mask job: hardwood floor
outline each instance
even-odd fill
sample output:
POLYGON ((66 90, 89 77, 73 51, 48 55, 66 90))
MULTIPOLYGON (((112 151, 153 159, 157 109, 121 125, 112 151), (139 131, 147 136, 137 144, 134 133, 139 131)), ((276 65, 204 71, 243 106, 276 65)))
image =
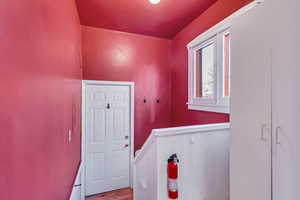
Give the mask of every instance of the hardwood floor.
POLYGON ((86 200, 133 200, 133 193, 132 189, 128 188, 129 189, 123 189, 114 191, 101 194, 93 196, 87 197, 86 200))

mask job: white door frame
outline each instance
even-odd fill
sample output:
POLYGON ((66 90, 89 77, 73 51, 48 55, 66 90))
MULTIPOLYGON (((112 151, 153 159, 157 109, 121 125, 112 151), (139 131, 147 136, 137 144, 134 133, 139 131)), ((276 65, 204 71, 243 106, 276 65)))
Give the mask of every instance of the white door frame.
POLYGON ((81 149, 81 158, 82 166, 81 181, 82 185, 81 194, 81 200, 85 200, 85 190, 86 186, 85 179, 86 174, 85 173, 86 168, 85 164, 86 162, 85 158, 86 146, 86 118, 85 114, 86 110, 85 108, 86 98, 86 87, 89 85, 103 85, 124 86, 129 86, 130 90, 130 173, 129 171, 130 186, 133 187, 133 172, 134 150, 134 86, 135 86, 134 82, 127 82, 107 81, 85 80, 83 80, 82 83, 82 128, 81 149))

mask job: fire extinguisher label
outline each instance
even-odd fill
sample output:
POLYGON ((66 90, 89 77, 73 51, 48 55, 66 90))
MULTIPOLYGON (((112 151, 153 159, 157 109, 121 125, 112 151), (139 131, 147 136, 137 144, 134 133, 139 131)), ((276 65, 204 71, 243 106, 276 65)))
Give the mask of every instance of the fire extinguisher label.
POLYGON ((177 180, 175 179, 170 179, 169 177, 168 182, 168 190, 172 192, 174 192, 178 191, 178 187, 177 180))

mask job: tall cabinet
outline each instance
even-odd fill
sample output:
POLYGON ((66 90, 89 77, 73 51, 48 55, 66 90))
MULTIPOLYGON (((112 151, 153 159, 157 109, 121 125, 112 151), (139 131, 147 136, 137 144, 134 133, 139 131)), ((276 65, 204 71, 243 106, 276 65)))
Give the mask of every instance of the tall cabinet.
POLYGON ((230 173, 231 179, 231 200, 300 200, 300 194, 300 76, 300 0, 265 0, 264 2, 234 20, 231 27, 232 40, 231 45, 232 52, 231 63, 232 68, 231 95, 231 130, 232 136, 230 173))

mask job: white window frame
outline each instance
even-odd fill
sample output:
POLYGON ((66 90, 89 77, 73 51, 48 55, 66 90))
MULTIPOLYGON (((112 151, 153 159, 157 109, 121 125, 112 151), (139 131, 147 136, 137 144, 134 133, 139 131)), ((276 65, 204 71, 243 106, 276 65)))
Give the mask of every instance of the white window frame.
POLYGON ((207 33, 201 35, 201 38, 197 38, 197 41, 193 41, 193 45, 190 45, 188 49, 189 61, 189 97, 188 108, 192 110, 199 110, 224 113, 229 113, 229 98, 224 98, 223 95, 223 72, 223 41, 224 35, 230 31, 230 27, 228 24, 224 24, 224 25, 214 29, 207 33), (196 85, 197 84, 195 79, 196 71, 196 55, 197 51, 207 46, 213 42, 215 46, 214 61, 214 70, 215 74, 214 81, 214 94, 213 98, 200 97, 196 97, 195 93, 196 85))
MULTIPOLYGON (((210 45, 210 44, 214 44, 215 46, 216 47, 217 43, 217 37, 212 37, 198 45, 193 48, 192 47, 192 52, 189 52, 190 57, 191 55, 190 64, 193 66, 195 66, 195 61, 196 53, 197 51, 206 47, 210 45)), ((217 89, 218 88, 214 87, 214 94, 212 98, 206 97, 198 98, 196 97, 192 99, 192 102, 196 103, 194 104, 213 105, 217 103, 217 89)), ((195 77, 195 71, 196 71, 195 67, 194 67, 190 70, 193 74, 193 76, 191 78, 191 83, 195 83, 196 82, 195 77)), ((195 84, 192 84, 191 87, 191 91, 193 94, 191 95, 195 96, 195 88, 196 90, 195 84)), ((217 62, 214 62, 214 67, 213 65, 215 73, 217 70, 217 62)), ((217 48, 215 48, 214 49, 214 57, 217 57, 217 48)), ((214 85, 218 84, 217 83, 217 76, 215 76, 214 79, 214 85)))
POLYGON ((188 109, 193 110, 207 111, 211 112, 226 113, 230 113, 230 97, 223 97, 223 82, 224 84, 223 75, 223 49, 223 36, 228 32, 230 33, 231 20, 245 13, 252 8, 259 4, 263 2, 263 0, 254 0, 253 2, 245 6, 231 15, 202 34, 197 37, 187 45, 188 53, 188 103, 188 109), (208 45, 212 40, 216 40, 216 55, 215 70, 216 72, 214 92, 214 98, 210 99, 198 97, 196 97, 195 92, 196 83, 195 82, 195 57, 197 50, 198 50, 208 45))

